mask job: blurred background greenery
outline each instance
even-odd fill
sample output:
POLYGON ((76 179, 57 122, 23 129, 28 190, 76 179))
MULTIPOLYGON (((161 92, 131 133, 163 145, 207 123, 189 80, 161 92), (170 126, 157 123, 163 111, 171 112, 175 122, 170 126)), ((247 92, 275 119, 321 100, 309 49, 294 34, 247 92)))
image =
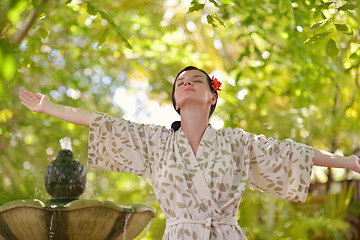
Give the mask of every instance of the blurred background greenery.
MULTIPOLYGON (((47 94, 57 103, 101 111, 117 117, 126 115, 124 99, 116 100, 115 95, 119 89, 138 98, 134 117, 149 114, 146 103, 150 102, 165 106, 170 105, 172 80, 179 70, 188 65, 195 65, 215 75, 224 83, 217 109, 212 120, 219 127, 241 127, 247 131, 280 139, 291 138, 318 148, 345 155, 360 154, 360 90, 359 1, 285 0, 216 0, 194 1, 164 0, 110 1, 54 0, 0 0, 0 180, 0 205, 18 199, 49 199, 43 184, 44 170, 60 149, 58 141, 66 135, 73 140, 73 151, 79 161, 86 165, 88 128, 73 125, 42 114, 35 114, 23 108, 18 98, 19 91, 26 89, 47 94)), ((305 204, 294 204, 248 188, 242 200, 238 215, 239 223, 250 239, 359 239, 359 192, 358 175, 344 170, 314 168, 311 192, 305 204)), ((124 205, 134 202, 146 203, 156 211, 156 218, 142 236, 146 239, 161 239, 165 224, 165 219, 153 194, 149 181, 127 173, 115 174, 88 169, 88 186, 83 198, 108 199, 124 205)))

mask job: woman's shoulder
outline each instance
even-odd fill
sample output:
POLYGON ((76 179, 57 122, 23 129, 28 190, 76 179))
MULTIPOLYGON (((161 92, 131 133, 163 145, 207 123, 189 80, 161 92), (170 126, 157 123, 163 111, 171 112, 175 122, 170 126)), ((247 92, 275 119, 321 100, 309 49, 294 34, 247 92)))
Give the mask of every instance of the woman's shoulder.
POLYGON ((232 127, 229 127, 225 128, 216 130, 218 135, 221 135, 229 137, 248 137, 251 133, 246 132, 245 130, 239 127, 231 128, 232 127))
POLYGON ((124 117, 115 117, 110 115, 106 113, 100 112, 98 112, 98 111, 94 113, 92 118, 91 125, 98 123, 101 123, 105 125, 110 125, 108 124, 115 125, 113 124, 120 126, 128 128, 135 129, 148 132, 154 132, 152 133, 158 132, 163 134, 170 133, 172 130, 169 129, 164 126, 154 124, 146 123, 141 123, 123 118, 124 117))

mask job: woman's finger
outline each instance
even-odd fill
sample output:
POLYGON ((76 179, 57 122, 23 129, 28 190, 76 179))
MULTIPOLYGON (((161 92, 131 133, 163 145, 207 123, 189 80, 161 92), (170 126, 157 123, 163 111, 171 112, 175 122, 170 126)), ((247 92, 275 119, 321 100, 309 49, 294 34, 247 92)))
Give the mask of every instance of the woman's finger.
POLYGON ((25 94, 23 96, 22 94, 21 100, 23 100, 23 102, 30 103, 34 101, 34 99, 29 96, 25 94))
POLYGON ((35 97, 38 99, 41 99, 43 96, 44 95, 40 93, 36 93, 35 97))
POLYGON ((31 103, 37 103, 39 102, 41 98, 39 98, 33 93, 28 91, 26 94, 25 92, 27 100, 31 103))
POLYGON ((22 92, 21 91, 19 98, 20 96, 20 99, 24 101, 28 101, 28 98, 30 98, 26 95, 28 94, 26 94, 22 92))
POLYGON ((356 157, 355 162, 355 163, 360 170, 360 158, 358 156, 354 155, 356 157))
POLYGON ((35 94, 31 92, 29 92, 28 95, 33 101, 36 100, 37 100, 37 98, 35 94))
POLYGON ((25 92, 21 92, 20 95, 21 99, 27 100, 31 100, 32 99, 31 94, 28 93, 28 91, 23 91, 25 92))
POLYGON ((33 93, 29 91, 25 90, 24 93, 26 97, 30 100, 35 101, 33 100, 37 100, 37 99, 34 93, 33 93))
POLYGON ((30 109, 31 105, 29 102, 25 101, 21 101, 21 105, 22 104, 26 107, 30 109))

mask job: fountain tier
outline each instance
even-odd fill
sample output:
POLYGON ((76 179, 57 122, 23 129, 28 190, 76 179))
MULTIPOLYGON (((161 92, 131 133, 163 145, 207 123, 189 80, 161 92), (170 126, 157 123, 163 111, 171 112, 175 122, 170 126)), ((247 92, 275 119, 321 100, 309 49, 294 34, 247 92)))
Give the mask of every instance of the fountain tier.
POLYGON ((46 206, 46 204, 38 200, 18 200, 6 204, 0 207, 0 240, 77 240, 81 239, 102 240, 113 240, 117 239, 122 240, 135 238, 154 216, 152 210, 143 205, 139 204, 125 208, 106 200, 75 200, 61 207, 53 206, 46 206))

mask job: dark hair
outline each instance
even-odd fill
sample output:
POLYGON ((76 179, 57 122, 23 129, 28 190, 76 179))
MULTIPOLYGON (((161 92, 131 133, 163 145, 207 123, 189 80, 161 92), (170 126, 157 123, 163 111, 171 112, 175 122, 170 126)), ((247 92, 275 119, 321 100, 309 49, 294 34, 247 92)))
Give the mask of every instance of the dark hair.
MULTIPOLYGON (((203 70, 193 66, 188 66, 184 68, 177 74, 177 75, 174 82, 172 92, 172 101, 174 109, 180 114, 180 109, 176 109, 176 104, 174 95, 175 91, 175 83, 180 74, 185 71, 193 70, 197 70, 205 74, 206 78, 207 78, 208 82, 211 92, 216 94, 217 97, 218 95, 218 94, 216 90, 212 87, 213 82, 207 73, 203 70)), ((181 127, 181 122, 177 121, 176 121, 172 124, 171 128, 176 131, 177 130, 181 127)), ((214 111, 216 107, 216 103, 212 105, 211 106, 209 114, 209 118, 210 118, 214 111)))

